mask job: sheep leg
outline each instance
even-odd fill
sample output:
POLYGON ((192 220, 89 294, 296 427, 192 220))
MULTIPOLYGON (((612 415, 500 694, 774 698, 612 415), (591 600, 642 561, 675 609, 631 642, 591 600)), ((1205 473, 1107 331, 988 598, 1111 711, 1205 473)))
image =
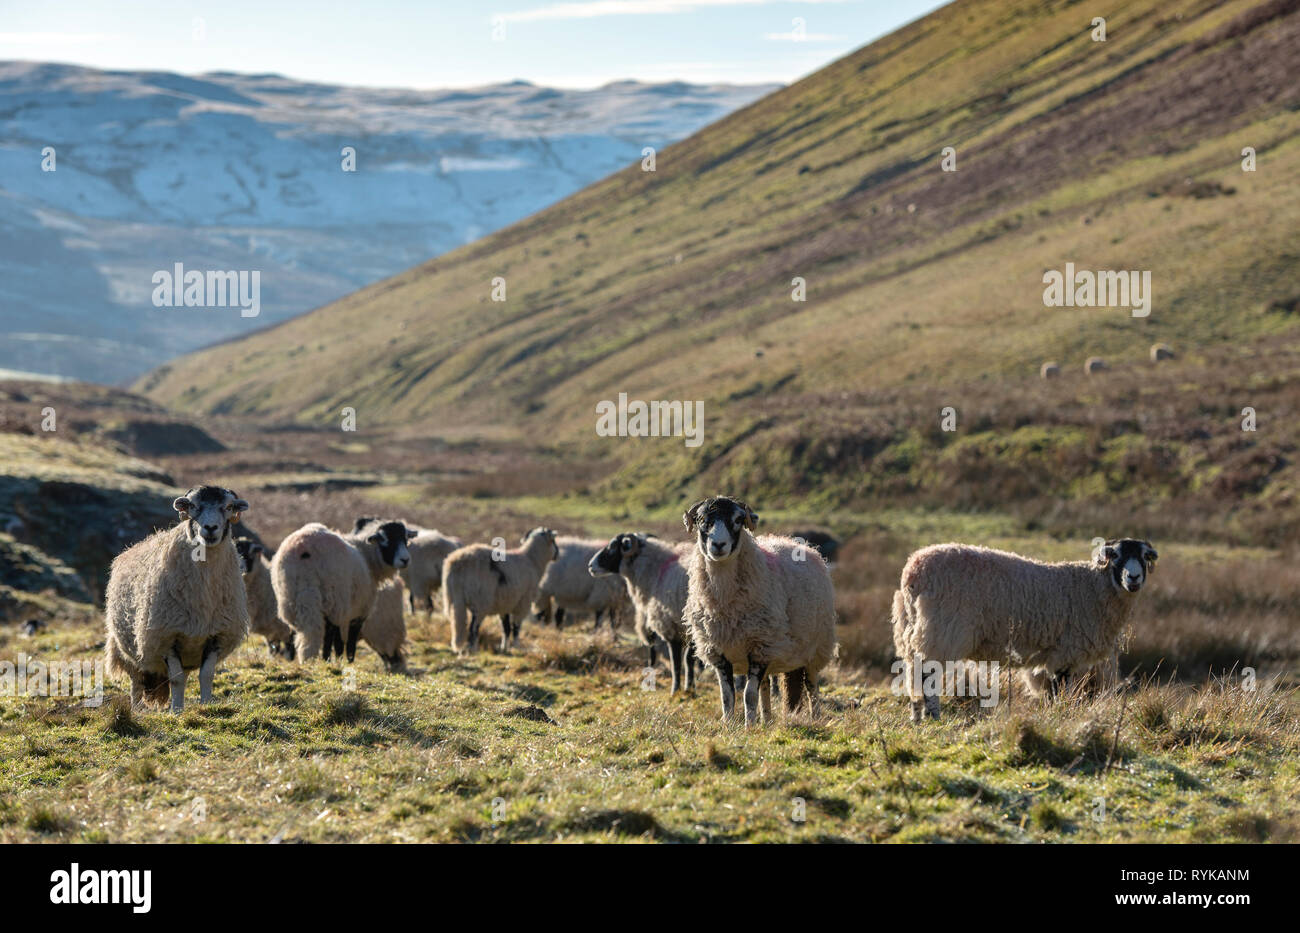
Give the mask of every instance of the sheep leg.
POLYGON ((757 724, 759 712, 759 695, 767 666, 757 662, 751 658, 748 663, 748 670, 744 693, 745 715, 745 723, 747 727, 757 724))
POLYGON ((735 693, 734 689, 732 664, 724 657, 719 656, 715 659, 710 659, 710 663, 716 669, 722 709, 722 717, 724 724, 731 719, 734 707, 735 693))
POLYGON ((685 690, 691 691, 695 690, 696 670, 697 660, 695 656, 693 642, 686 642, 683 659, 684 671, 684 680, 685 690))
POLYGON ((682 646, 680 639, 668 642, 670 660, 671 680, 670 696, 678 692, 681 688, 682 646))
POLYGON ((913 658, 904 658, 904 666, 905 688, 909 696, 911 708, 911 722, 916 723, 922 723, 924 715, 924 697, 916 690, 915 673, 921 662, 921 656, 917 655, 913 658))
POLYGON ((183 668, 182 663, 177 653, 173 650, 166 658, 171 695, 171 712, 176 713, 183 712, 184 700, 184 695, 187 678, 187 673, 183 668))
POLYGON ((365 621, 365 618, 352 620, 349 625, 346 646, 346 657, 348 662, 354 662, 357 644, 365 621))
POLYGON ((650 668, 654 668, 657 663, 656 643, 653 640, 648 647, 648 659, 647 666, 650 668))
POLYGON ((212 703, 213 683, 217 658, 217 642, 215 638, 211 638, 205 644, 199 674, 200 696, 200 702, 204 704, 212 703))
POLYGON ((566 610, 562 606, 555 609, 554 617, 555 625, 557 630, 562 630, 564 622, 566 610))
POLYGON ((131 690, 130 695, 132 708, 138 708, 142 706, 144 702, 144 688, 143 684, 140 680, 133 677, 131 681, 131 690))
POLYGON ((502 624, 502 638, 500 647, 501 653, 508 653, 510 649, 511 639, 511 615, 508 613, 501 616, 502 624))
POLYGON ((759 695, 761 722, 764 724, 770 724, 774 721, 771 702, 772 684, 775 678, 769 677, 764 677, 759 688, 759 695))
POLYGON ((479 630, 481 620, 478 613, 471 611, 470 616, 469 631, 467 645, 467 650, 472 653, 477 651, 479 630))

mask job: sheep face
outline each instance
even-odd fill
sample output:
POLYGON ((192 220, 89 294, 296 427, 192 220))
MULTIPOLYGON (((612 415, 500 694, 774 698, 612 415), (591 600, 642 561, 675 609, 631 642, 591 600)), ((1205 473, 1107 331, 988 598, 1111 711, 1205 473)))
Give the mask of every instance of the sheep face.
POLYGON ((236 539, 235 544, 240 564, 241 573, 247 575, 253 571, 260 555, 264 552, 264 547, 248 538, 236 539))
POLYGON ((213 546, 224 541, 231 533, 232 526, 239 522, 241 513, 249 509, 249 504, 230 490, 215 486, 201 486, 190 489, 185 495, 174 500, 173 507, 188 523, 189 539, 200 538, 206 546, 213 546))
POLYGON ((696 503, 682 517, 687 530, 695 533, 697 546, 706 560, 717 562, 724 561, 731 557, 738 549, 745 529, 752 531, 756 528, 758 517, 744 502, 727 497, 713 497, 696 503))
POLYGON ((379 525, 365 540, 376 547, 383 562, 388 565, 400 570, 408 566, 410 562, 410 555, 406 542, 418 533, 406 528, 402 521, 387 521, 379 525))
POLYGON ((1112 581, 1117 588, 1129 593, 1137 593, 1143 586, 1147 576, 1154 568, 1158 555, 1156 551, 1148 541, 1135 539, 1119 539, 1109 541, 1099 550, 1095 559, 1097 566, 1110 569, 1112 581))
POLYGON ((592 577, 602 577, 621 573, 624 560, 631 560, 639 553, 644 542, 644 537, 634 534, 620 534, 611 539, 609 543, 592 557, 588 564, 588 571, 592 577))

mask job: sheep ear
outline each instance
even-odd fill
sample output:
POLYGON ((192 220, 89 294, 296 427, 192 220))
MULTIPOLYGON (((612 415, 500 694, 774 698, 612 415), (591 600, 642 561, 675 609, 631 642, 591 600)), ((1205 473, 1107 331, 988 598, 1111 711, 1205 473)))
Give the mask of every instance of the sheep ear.
POLYGON ((746 513, 745 526, 751 531, 755 531, 759 520, 759 515, 746 507, 746 513))
POLYGON ((378 533, 373 533, 365 539, 367 543, 374 544, 380 544, 383 540, 383 536, 378 533))
POLYGON ((1148 566, 1148 570, 1153 569, 1158 559, 1158 552, 1147 542, 1141 542, 1144 550, 1143 553, 1148 566))
POLYGON ((415 538, 418 534, 418 531, 408 528, 406 536, 408 540, 415 538))
POLYGON ((1095 562, 1098 566, 1103 568, 1109 566, 1111 562, 1119 558, 1119 552, 1112 546, 1108 544, 1098 549, 1095 558, 1095 562))
POLYGON ((175 499, 173 503, 173 509, 179 513, 186 514, 192 505, 189 499, 183 496, 175 499))
POLYGON ((705 504, 709 500, 703 499, 693 504, 683 515, 683 523, 687 531, 693 530, 698 520, 699 511, 705 504))

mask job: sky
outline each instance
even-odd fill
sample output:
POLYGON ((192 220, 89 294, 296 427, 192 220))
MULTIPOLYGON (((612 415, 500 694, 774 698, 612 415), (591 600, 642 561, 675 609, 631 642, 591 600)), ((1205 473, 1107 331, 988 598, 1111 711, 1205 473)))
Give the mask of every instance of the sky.
POLYGON ((109 69, 173 71, 188 74, 216 71, 281 74, 296 79, 331 84, 427 89, 476 86, 520 79, 547 86, 589 88, 617 80, 753 83, 790 82, 944 4, 935 0, 485 0, 307 0, 214 0, 205 3, 182 0, 0 0, 0 60, 52 61, 109 69))

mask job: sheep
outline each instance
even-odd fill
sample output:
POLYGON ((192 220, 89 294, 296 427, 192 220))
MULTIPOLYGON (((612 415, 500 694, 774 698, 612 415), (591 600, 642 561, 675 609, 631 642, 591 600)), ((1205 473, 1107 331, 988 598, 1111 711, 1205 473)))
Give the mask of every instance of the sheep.
POLYGON ((906 562, 893 603, 893 637, 912 704, 912 720, 920 722, 923 713, 937 719, 940 703, 935 679, 918 680, 917 667, 925 662, 994 661, 1029 669, 1024 681, 1034 694, 1061 673, 1079 673, 1097 666, 1109 676, 1117 673, 1118 643, 1132 615, 1136 597, 1159 555, 1148 541, 1126 538, 1104 542, 1091 561, 1044 563, 1008 552, 960 544, 935 545, 915 551, 906 562))
POLYGON ((609 613, 612 629, 617 616, 631 604, 627 586, 621 579, 607 577, 596 577, 588 572, 589 561, 605 546, 605 542, 588 540, 570 536, 557 536, 556 541, 559 557, 548 565, 539 583, 534 616, 540 621, 549 623, 553 618, 557 627, 562 629, 565 612, 592 612, 598 629, 604 614, 609 613))
POLYGON ((806 690, 810 712, 818 709, 817 676, 837 653, 833 587, 827 565, 817 552, 786 537, 752 534, 759 518, 744 502, 728 497, 713 497, 696 502, 683 515, 684 526, 695 535, 695 546, 688 565, 688 594, 683 616, 698 655, 717 670, 723 722, 730 720, 734 705, 733 675, 738 669, 746 675, 744 697, 746 726, 758 721, 760 701, 763 722, 772 721, 769 675, 784 674, 782 689, 788 711, 798 710, 806 690))
POLYGON ((1086 374, 1091 375, 1109 370, 1109 366, 1103 358, 1097 357, 1089 357, 1085 362, 1084 368, 1086 374))
POLYGON ((1150 347, 1149 354, 1150 362, 1157 363, 1164 360, 1171 360, 1176 358, 1175 352, 1168 344, 1162 343, 1155 343, 1150 347))
POLYGON ((272 583, 282 619, 293 631, 298 661, 305 663, 318 656, 328 662, 332 654, 353 662, 358 641, 380 585, 410 563, 406 540, 415 534, 400 521, 386 521, 345 536, 313 522, 290 534, 279 547, 271 564, 272 583))
MULTIPOLYGON (((410 564, 400 572, 406 588, 409 609, 414 614, 418 602, 431 612, 434 608, 433 594, 441 588, 441 574, 443 563, 450 553, 464 545, 461 539, 446 535, 436 530, 422 528, 408 524, 408 529, 416 531, 416 536, 408 541, 410 564)), ((356 519, 353 531, 358 532, 365 526, 379 520, 373 517, 363 517, 356 519)))
POLYGON ((171 528, 157 532, 119 554, 112 562, 106 593, 106 667, 109 673, 130 678, 132 706, 166 702, 169 687, 172 712, 182 712, 188 671, 199 670, 200 702, 211 703, 215 666, 232 653, 248 632, 249 618, 247 599, 231 530, 250 505, 225 487, 205 485, 194 487, 173 502, 173 508, 184 519, 171 528))
POLYGON ((685 564, 691 553, 690 543, 668 545, 645 534, 625 533, 614 537, 589 560, 587 567, 589 575, 599 579, 622 578, 630 595, 635 611, 637 633, 650 650, 650 667, 654 666, 654 650, 657 640, 668 645, 671 674, 670 695, 682 689, 693 690, 695 681, 695 650, 682 617, 688 590, 688 579, 685 564))
POLYGON ((460 654, 477 651, 479 629, 484 616, 501 615, 503 632, 501 646, 503 653, 518 642, 520 628, 548 563, 558 557, 555 533, 547 528, 533 528, 522 538, 520 548, 496 553, 490 545, 476 544, 457 549, 445 559, 442 573, 444 613, 452 622, 451 647, 460 654))
POLYGON ((235 545, 240 564, 241 573, 246 590, 250 622, 249 633, 264 636, 270 654, 283 656, 291 661, 294 657, 293 631, 278 616, 278 610, 270 572, 270 564, 265 555, 265 546, 251 539, 242 537, 235 540, 235 545))
POLYGON ((1061 374, 1061 370, 1059 364, 1053 361, 1043 362, 1040 368, 1040 379, 1047 380, 1059 378, 1061 374))
POLYGON ((406 669, 406 658, 405 645, 407 633, 403 609, 405 601, 403 584, 399 577, 394 577, 381 585, 377 590, 370 612, 363 625, 360 637, 379 655, 389 673, 403 673, 406 669))

